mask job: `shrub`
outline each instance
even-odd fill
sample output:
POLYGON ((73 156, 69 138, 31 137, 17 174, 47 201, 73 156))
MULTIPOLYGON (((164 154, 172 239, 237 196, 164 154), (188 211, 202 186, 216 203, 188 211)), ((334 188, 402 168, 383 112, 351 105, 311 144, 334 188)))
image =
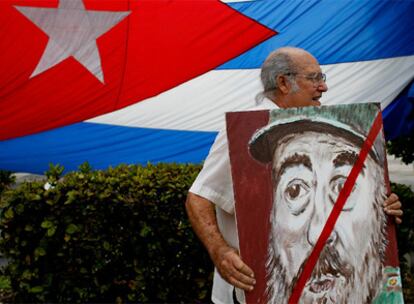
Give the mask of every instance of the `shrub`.
POLYGON ((397 225, 397 239, 399 251, 400 266, 401 270, 403 289, 405 301, 407 303, 414 303, 414 193, 407 185, 391 183, 392 192, 396 193, 399 196, 400 200, 403 204, 403 210, 404 212, 402 225, 397 225))
POLYGON ((405 164, 409 164, 414 162, 414 137, 412 136, 410 137, 400 137, 387 142, 387 150, 389 154, 393 155, 398 158, 402 158, 401 159, 405 164))
POLYGON ((200 166, 191 165, 164 164, 141 166, 123 165, 103 171, 93 171, 86 163, 77 171, 58 179, 63 170, 60 166, 51 167, 47 174, 48 182, 45 186, 42 182, 23 183, 17 188, 4 191, 0 203, 3 210, 0 220, 1 239, 0 249, 10 260, 3 273, 8 277, 17 302, 176 302, 187 303, 208 302, 213 268, 207 253, 193 233, 186 216, 184 204, 188 188, 200 170, 200 166))
MULTIPOLYGON (((202 166, 166 164, 140 166, 121 166, 103 171, 94 171, 85 163, 78 172, 72 172, 61 178, 63 167, 52 166, 46 174, 48 183, 40 182, 24 183, 12 190, 8 186, 13 180, 9 172, 0 175, 4 191, 0 198, 0 228, 1 232, 0 251, 8 257, 10 262, 0 275, 0 288, 6 290, 3 299, 9 302, 13 291, 15 302, 107 302, 194 303, 209 302, 213 267, 206 252, 191 230, 183 207, 187 191, 202 166)), ((398 194, 404 205, 403 223, 397 226, 397 232, 405 301, 414 304, 414 284, 413 265, 409 258, 414 256, 414 193, 408 186, 392 183, 392 191, 398 194)), ((0 289, 0 301, 3 295, 0 289)))
POLYGON ((0 170, 0 195, 3 191, 3 190, 10 186, 14 181, 15 179, 13 176, 11 171, 0 170))

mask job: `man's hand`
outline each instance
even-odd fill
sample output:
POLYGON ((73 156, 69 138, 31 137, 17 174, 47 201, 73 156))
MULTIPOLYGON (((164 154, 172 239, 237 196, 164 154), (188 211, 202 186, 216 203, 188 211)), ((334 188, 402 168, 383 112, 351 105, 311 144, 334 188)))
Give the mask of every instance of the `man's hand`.
POLYGON ((234 286, 242 289, 246 291, 252 291, 256 282, 254 278, 254 274, 252 270, 242 261, 239 255, 235 249, 231 247, 227 246, 220 246, 216 251, 211 254, 213 262, 222 277, 228 282, 234 286))
POLYGON ((220 274, 227 282, 246 291, 250 291, 253 289, 255 282, 253 271, 242 261, 236 249, 230 247, 223 237, 218 227, 213 203, 206 199, 190 192, 187 197, 186 206, 187 213, 191 222, 193 229, 208 251, 213 262, 220 274))
POLYGON ((398 197, 395 193, 391 193, 389 197, 384 201, 383 207, 386 214, 390 215, 395 217, 395 221, 398 225, 402 223, 402 218, 403 213, 402 209, 402 205, 398 197))

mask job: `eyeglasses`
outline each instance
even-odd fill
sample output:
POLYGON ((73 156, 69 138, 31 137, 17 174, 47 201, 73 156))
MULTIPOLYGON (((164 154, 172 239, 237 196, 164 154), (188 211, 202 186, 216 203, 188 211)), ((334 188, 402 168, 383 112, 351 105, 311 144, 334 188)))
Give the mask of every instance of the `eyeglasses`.
POLYGON ((307 79, 308 80, 313 81, 311 82, 315 85, 318 85, 322 83, 320 82, 326 82, 326 74, 324 73, 315 73, 307 74, 293 73, 289 73, 285 75, 290 75, 301 76, 307 79))

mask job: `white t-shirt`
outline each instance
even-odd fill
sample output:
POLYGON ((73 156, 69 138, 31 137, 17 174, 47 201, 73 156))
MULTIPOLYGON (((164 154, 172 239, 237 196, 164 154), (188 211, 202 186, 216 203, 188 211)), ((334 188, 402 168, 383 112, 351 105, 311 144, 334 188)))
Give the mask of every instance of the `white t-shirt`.
MULTIPOLYGON (((239 249, 239 243, 234 212, 234 197, 227 138, 226 129, 220 131, 215 140, 206 159, 202 169, 189 191, 202 197, 214 203, 216 207, 216 216, 219 229, 227 243, 232 247, 239 249)), ((233 291, 234 287, 225 281, 215 268, 212 295, 212 301, 217 304, 228 304, 233 303, 233 291)), ((278 107, 272 101, 265 99, 263 102, 250 109, 249 111, 271 109, 275 109, 278 107)), ((244 294, 241 290, 236 289, 237 298, 239 302, 244 303, 244 294)))

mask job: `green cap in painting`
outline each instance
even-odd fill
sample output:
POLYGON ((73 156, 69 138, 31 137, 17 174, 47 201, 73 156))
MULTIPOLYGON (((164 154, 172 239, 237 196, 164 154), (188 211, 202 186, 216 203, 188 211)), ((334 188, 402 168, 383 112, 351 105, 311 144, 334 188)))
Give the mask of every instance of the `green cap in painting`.
MULTIPOLYGON (((362 146, 380 109, 379 103, 365 103, 363 104, 356 104, 294 108, 271 110, 269 114, 269 124, 258 130, 254 133, 249 142, 249 151, 252 157, 262 163, 267 163, 271 161, 276 147, 280 140, 291 134, 302 134, 306 132, 318 132, 331 134, 345 139, 357 147, 362 147, 362 146)), ((376 162, 382 163, 384 155, 383 136, 377 136, 381 140, 376 140, 370 154, 376 162)))

